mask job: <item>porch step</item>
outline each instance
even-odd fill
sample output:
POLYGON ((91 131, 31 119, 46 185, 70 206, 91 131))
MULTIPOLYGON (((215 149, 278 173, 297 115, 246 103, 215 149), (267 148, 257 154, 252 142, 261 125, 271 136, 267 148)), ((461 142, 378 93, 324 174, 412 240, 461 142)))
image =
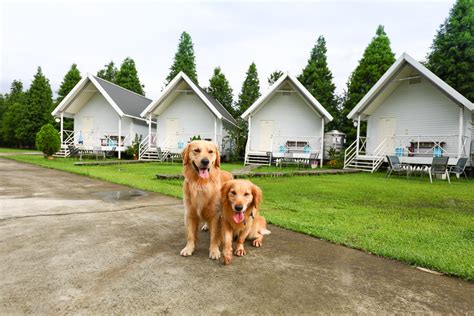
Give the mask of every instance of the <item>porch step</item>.
POLYGON ((358 156, 360 157, 356 157, 345 166, 344 169, 350 169, 364 171, 369 172, 373 172, 377 171, 380 166, 380 165, 376 166, 375 170, 373 170, 374 163, 380 158, 376 157, 358 156))
POLYGON ((271 157, 265 154, 252 153, 247 155, 245 161, 245 165, 270 165, 271 163, 271 157))
POLYGON ((64 158, 69 157, 70 153, 69 149, 67 147, 65 148, 61 148, 61 150, 54 154, 53 157, 57 157, 64 158))

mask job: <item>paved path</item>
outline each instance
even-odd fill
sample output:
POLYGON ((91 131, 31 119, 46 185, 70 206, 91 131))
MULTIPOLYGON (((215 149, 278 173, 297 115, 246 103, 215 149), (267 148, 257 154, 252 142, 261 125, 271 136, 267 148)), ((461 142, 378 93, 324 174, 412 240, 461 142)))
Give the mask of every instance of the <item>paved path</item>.
POLYGON ((248 248, 248 256, 236 259, 230 267, 207 259, 208 236, 202 231, 198 250, 193 257, 183 258, 178 255, 184 243, 182 204, 180 200, 156 194, 135 197, 136 193, 129 188, 62 172, 0 159, 0 313, 83 314, 111 314, 161 313, 182 314, 248 314, 407 313, 474 313, 474 284, 457 279, 423 272, 406 265, 271 226, 272 232, 261 249, 248 248))

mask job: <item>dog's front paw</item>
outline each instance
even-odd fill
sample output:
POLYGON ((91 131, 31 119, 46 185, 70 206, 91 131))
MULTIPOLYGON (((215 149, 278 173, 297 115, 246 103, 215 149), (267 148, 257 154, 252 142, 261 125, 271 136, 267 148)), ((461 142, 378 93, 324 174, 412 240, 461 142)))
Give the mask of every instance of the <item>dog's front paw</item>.
POLYGON ((207 223, 205 224, 201 227, 201 231, 208 231, 208 227, 207 223))
POLYGON ((194 248, 195 247, 187 246, 185 247, 181 250, 180 255, 185 257, 190 256, 193 254, 194 248))
POLYGON ((209 254, 209 258, 213 260, 216 260, 220 258, 221 254, 218 248, 216 249, 210 249, 209 254))
POLYGON ((262 240, 258 239, 254 239, 256 240, 253 240, 252 245, 255 247, 261 247, 262 245, 262 240))
POLYGON ((235 255, 240 257, 242 256, 245 256, 246 254, 246 250, 242 247, 237 249, 236 248, 235 255))
POLYGON ((232 260, 232 255, 225 255, 224 258, 224 264, 227 265, 231 264, 232 260))

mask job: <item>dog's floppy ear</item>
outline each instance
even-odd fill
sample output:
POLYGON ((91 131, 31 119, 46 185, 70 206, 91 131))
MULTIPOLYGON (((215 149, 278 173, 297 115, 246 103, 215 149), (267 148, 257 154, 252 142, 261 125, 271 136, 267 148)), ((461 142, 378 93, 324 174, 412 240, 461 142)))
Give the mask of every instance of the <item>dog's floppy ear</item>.
POLYGON ((263 196, 263 192, 262 191, 259 187, 252 183, 252 193, 253 199, 252 203, 255 209, 258 210, 259 210, 260 204, 262 200, 263 196))
POLYGON ((221 198, 222 204, 226 204, 228 199, 228 194, 232 186, 232 185, 231 181, 228 181, 224 183, 221 188, 221 198))
POLYGON ((215 167, 219 168, 220 166, 220 153, 217 145, 215 145, 216 160, 215 161, 215 167))
POLYGON ((189 162, 189 152, 190 144, 187 144, 182 153, 182 155, 183 165, 187 165, 189 162))

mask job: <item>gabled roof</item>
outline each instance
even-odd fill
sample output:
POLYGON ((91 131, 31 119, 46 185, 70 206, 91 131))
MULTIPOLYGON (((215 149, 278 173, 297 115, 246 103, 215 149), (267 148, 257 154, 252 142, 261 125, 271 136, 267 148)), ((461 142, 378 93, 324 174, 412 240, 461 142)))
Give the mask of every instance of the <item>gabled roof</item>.
POLYGON ((456 103, 472 111, 474 110, 474 104, 429 70, 406 53, 403 53, 398 59, 384 74, 361 100, 347 116, 350 119, 354 119, 359 114, 363 114, 366 109, 382 94, 384 90, 388 88, 390 84, 394 84, 393 80, 398 76, 405 66, 409 65, 421 75, 426 78, 447 96, 456 103))
POLYGON ((179 84, 183 80, 204 103, 209 109, 217 118, 222 119, 228 122, 233 125, 236 125, 237 123, 230 113, 225 109, 223 105, 212 97, 202 88, 193 82, 185 73, 181 71, 173 79, 166 87, 163 91, 159 98, 150 104, 141 112, 141 116, 145 117, 156 110, 160 108, 161 104, 179 84))
POLYGON ((310 106, 314 108, 325 120, 327 122, 334 120, 331 115, 311 94, 296 78, 288 73, 285 73, 269 88, 267 92, 260 96, 241 116, 243 119, 247 119, 249 115, 257 110, 260 106, 264 105, 267 100, 274 94, 283 83, 287 80, 292 83, 295 89, 300 93, 310 106))
POLYGON ((117 113, 121 116, 128 116, 143 120, 140 116, 140 114, 152 101, 152 100, 117 85, 108 81, 89 74, 87 76, 80 80, 72 90, 52 112, 52 116, 57 116, 59 112, 64 111, 73 103, 89 84, 91 84, 98 90, 117 113))

